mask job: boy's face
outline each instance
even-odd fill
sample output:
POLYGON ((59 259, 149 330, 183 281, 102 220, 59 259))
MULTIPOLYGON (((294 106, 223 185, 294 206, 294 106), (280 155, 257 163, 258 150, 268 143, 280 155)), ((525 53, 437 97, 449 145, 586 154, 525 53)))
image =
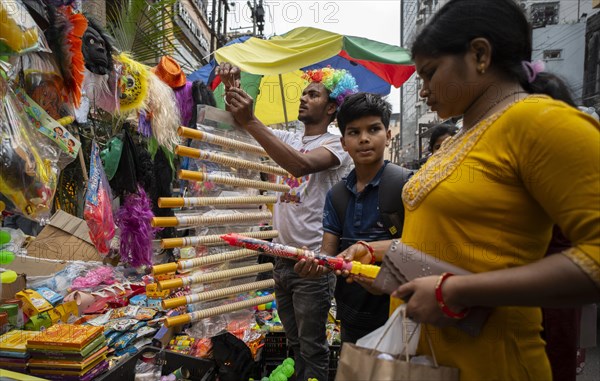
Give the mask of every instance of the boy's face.
POLYGON ((334 103, 329 100, 329 96, 327 91, 323 84, 312 82, 303 91, 300 101, 298 120, 299 120, 305 124, 313 124, 320 123, 324 120, 329 121, 336 108, 334 103))
POLYGON ((372 164, 382 162, 384 154, 385 148, 389 143, 391 139, 391 131, 385 129, 380 116, 366 116, 347 123, 344 136, 341 139, 342 147, 347 151, 354 161, 355 165, 366 164, 372 164))

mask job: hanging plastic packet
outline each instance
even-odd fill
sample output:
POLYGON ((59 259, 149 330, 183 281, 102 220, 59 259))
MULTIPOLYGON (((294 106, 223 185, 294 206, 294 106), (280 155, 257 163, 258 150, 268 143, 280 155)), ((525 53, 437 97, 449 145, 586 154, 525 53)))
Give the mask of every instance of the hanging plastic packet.
POLYGON ((32 51, 50 51, 44 35, 31 16, 24 5, 21 0, 0 0, 0 37, 0 55, 7 55, 22 54, 32 51))
POLYGON ((110 249, 110 243, 115 234, 115 228, 112 207, 111 208, 112 196, 111 191, 103 169, 99 155, 99 150, 95 139, 92 143, 92 150, 90 160, 90 171, 88 184, 85 201, 84 216, 90 231, 89 233, 92 241, 100 254, 105 255, 109 253, 110 249))
POLYGON ((31 122, 39 132, 47 137, 58 146, 60 153, 58 165, 61 170, 75 159, 81 145, 77 137, 64 127, 73 121, 72 105, 68 102, 68 98, 58 66, 55 62, 53 55, 43 52, 33 52, 20 56, 15 56, 11 58, 12 68, 10 75, 12 80, 23 86, 14 90, 22 104, 31 122))
POLYGON ((72 104, 68 102, 68 94, 58 65, 53 54, 41 52, 34 52, 21 56, 12 58, 10 62, 14 67, 12 77, 22 85, 27 93, 39 106, 43 108, 50 117, 56 120, 66 116, 73 115, 73 108, 72 104))
POLYGON ((39 134, 36 128, 31 122, 22 103, 9 86, 4 77, 0 74, 0 97, 4 100, 0 106, 0 200, 6 204, 6 211, 23 215, 29 218, 43 223, 49 218, 59 173, 58 165, 59 151, 53 143, 39 134))
POLYGON ((60 149, 69 159, 60 161, 63 168, 75 159, 80 148, 81 144, 79 140, 58 122, 47 114, 45 110, 32 99, 21 89, 16 89, 15 92, 19 99, 22 103, 26 113, 32 124, 34 124, 40 133, 46 136, 56 144, 60 149))

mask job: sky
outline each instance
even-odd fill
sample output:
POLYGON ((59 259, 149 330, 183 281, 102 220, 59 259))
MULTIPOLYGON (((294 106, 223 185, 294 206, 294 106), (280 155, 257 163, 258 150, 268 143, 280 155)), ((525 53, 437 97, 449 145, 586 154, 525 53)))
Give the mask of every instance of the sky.
MULTIPOLYGON (((266 12, 264 34, 266 38, 276 35, 281 35, 297 27, 308 26, 322 29, 341 34, 362 37, 394 45, 400 45, 400 0, 365 1, 361 0, 315 1, 311 0, 289 1, 277 1, 263 0, 263 6, 266 12)), ((241 27, 241 32, 252 29, 252 25, 250 9, 246 1, 235 0, 230 2, 236 3, 228 15, 228 25, 232 28, 241 27)), ((394 112, 399 112, 400 106, 399 90, 392 88, 388 101, 392 104, 394 112)))

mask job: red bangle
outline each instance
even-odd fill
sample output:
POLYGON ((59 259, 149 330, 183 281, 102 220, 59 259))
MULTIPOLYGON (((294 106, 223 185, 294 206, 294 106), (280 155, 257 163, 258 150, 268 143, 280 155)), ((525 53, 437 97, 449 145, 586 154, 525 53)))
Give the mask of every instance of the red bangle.
POLYGON ((356 244, 359 244, 365 247, 368 251, 371 256, 370 264, 372 265, 375 264, 376 260, 375 255, 375 251, 373 247, 369 244, 367 242, 360 240, 362 241, 357 241, 356 244))
POLYGON ((455 275, 448 272, 444 272, 439 278, 437 283, 435 287, 435 295, 438 305, 442 311, 445 315, 451 318, 457 319, 461 319, 465 318, 468 314, 470 310, 469 308, 466 308, 461 311, 457 313, 454 312, 448 307, 443 298, 442 291, 442 285, 449 277, 455 275))

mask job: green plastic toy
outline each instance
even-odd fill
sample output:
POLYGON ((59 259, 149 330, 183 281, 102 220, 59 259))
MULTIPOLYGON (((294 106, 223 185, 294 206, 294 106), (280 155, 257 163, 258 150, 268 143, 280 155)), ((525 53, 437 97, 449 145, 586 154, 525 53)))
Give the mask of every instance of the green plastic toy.
POLYGON ((4 245, 10 242, 11 240, 11 236, 9 232, 2 230, 0 230, 0 245, 4 245))
POLYGON ((6 250, 0 250, 0 265, 8 264, 12 263, 15 257, 14 253, 10 251, 6 250))
POLYGON ((264 377, 261 381, 286 381, 294 374, 295 370, 294 366, 295 364, 294 360, 290 358, 286 358, 283 362, 272 371, 268 378, 264 377))

